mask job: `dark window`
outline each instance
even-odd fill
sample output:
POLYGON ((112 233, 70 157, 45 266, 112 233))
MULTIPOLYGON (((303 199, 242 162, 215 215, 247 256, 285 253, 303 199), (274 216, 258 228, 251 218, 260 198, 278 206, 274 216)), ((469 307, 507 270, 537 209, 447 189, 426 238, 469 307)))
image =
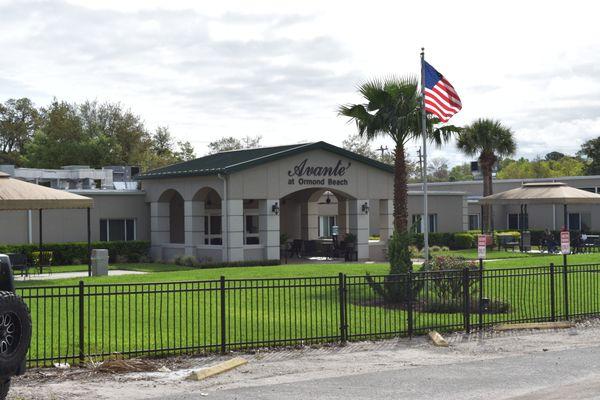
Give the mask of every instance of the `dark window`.
POLYGON ((100 241, 128 241, 135 240, 135 219, 100 219, 100 241))
POLYGON ((568 228, 571 230, 580 230, 581 228, 581 215, 578 213, 569 213, 568 224, 569 222, 568 228))
POLYGON ((470 215, 469 216, 469 230, 476 230, 480 229, 479 220, 479 214, 472 214, 470 215))
POLYGON ((213 235, 220 235, 221 233, 221 217, 220 215, 216 216, 212 215, 214 216, 210 216, 210 234, 213 235))
POLYGON ((506 227, 510 230, 518 230, 519 228, 519 214, 513 213, 509 214, 508 215, 508 227, 506 227))
MULTIPOLYGON (((422 233, 423 229, 422 228, 422 217, 423 216, 419 215, 414 214, 416 215, 412 215, 412 227, 415 231, 417 233, 422 233)), ((429 232, 437 232, 438 228, 436 227, 438 226, 437 221, 437 214, 429 214, 429 232)))
POLYGON ((103 219, 101 220, 100 221, 100 241, 108 241, 107 222, 108 221, 103 219))

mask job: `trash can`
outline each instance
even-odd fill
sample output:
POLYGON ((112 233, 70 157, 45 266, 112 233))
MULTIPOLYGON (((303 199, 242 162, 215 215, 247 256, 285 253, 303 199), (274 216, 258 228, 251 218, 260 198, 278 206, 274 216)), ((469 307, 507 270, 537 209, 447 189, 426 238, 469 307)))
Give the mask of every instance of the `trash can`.
POLYGON ((531 249, 531 232, 529 231, 524 231, 522 232, 521 241, 522 251, 530 251, 531 249))
POLYGON ((93 249, 91 257, 91 268, 92 276, 104 276, 108 275, 108 270, 109 254, 107 249, 93 249))

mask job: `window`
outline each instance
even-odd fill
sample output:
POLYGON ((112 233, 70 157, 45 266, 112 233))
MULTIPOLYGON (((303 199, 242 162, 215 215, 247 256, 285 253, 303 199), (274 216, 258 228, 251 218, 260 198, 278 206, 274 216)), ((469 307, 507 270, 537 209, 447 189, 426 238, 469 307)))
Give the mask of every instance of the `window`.
POLYGON ((260 243, 259 236, 259 215, 245 215, 245 245, 257 245, 260 243))
POLYGON ((471 230, 476 230, 480 229, 479 218, 479 214, 471 214, 467 217, 469 218, 468 223, 468 229, 471 230))
POLYGON ((318 236, 321 238, 332 238, 332 227, 336 225, 336 216, 319 216, 318 236))
POLYGON ((207 245, 222 245, 221 215, 211 214, 213 215, 206 215, 204 218, 204 228, 205 236, 204 243, 207 245))
POLYGON ((580 190, 588 191, 589 192, 593 193, 597 193, 597 188, 595 187, 587 187, 585 188, 580 188, 580 190))
MULTIPOLYGON (((416 233, 422 233, 424 229, 422 222, 422 214, 413 214, 412 217, 412 226, 416 233)), ((438 228, 437 218, 437 214, 429 214, 429 232, 437 232, 438 228)))
POLYGON ((131 241, 136 239, 135 219, 100 219, 100 241, 131 241))
POLYGON ((581 215, 578 213, 569 213, 568 220, 568 228, 571 230, 581 230, 581 215))
POLYGON ((507 229, 512 230, 517 230, 524 229, 528 229, 528 214, 523 214, 521 219, 519 213, 510 213, 508 214, 507 229))

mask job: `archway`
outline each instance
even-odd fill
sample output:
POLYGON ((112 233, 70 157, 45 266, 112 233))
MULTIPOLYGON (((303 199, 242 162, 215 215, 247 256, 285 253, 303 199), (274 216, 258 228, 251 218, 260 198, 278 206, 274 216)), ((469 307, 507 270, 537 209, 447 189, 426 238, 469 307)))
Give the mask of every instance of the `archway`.
POLYGON ((168 218, 169 236, 169 243, 183 244, 185 241, 184 207, 184 200, 180 193, 173 189, 169 189, 162 193, 158 201, 161 205, 161 215, 158 217, 168 218))
POLYGON ((221 246, 223 243, 222 230, 222 199, 215 189, 208 187, 204 187, 196 192, 192 200, 192 241, 193 245, 214 246, 221 246))

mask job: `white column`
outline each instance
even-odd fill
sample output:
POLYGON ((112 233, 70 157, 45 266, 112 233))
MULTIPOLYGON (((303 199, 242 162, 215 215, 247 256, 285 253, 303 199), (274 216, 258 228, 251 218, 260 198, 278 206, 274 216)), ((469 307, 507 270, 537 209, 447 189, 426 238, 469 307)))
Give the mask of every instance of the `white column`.
POLYGON ((243 204, 243 200, 228 200, 226 206, 223 203, 222 210, 227 210, 228 214, 225 219, 225 223, 223 235, 226 236, 226 241, 224 245, 223 251, 227 253, 224 254, 224 260, 231 262, 244 260, 244 237, 243 204))
POLYGON ((196 247, 203 243, 204 235, 204 225, 203 221, 204 213, 204 202, 200 201, 185 201, 184 206, 185 243, 185 255, 196 257, 196 247))
POLYGON ((393 220, 393 200, 379 200, 379 220, 380 242, 388 242, 393 233, 394 229, 393 220))
POLYGON ((368 243, 369 237, 369 214, 362 211, 362 205, 366 203, 369 204, 369 200, 349 200, 348 202, 349 226, 350 232, 356 236, 357 240, 357 245, 358 259, 365 259, 369 258, 369 247, 368 243))
POLYGON ((150 255, 155 260, 162 260, 162 246, 170 242, 169 208, 169 202, 152 202, 150 206, 151 243, 150 255))
POLYGON ((280 219, 279 214, 272 213, 273 205, 278 204, 279 206, 279 200, 275 199, 271 199, 267 200, 259 200, 259 224, 260 244, 264 246, 265 252, 265 259, 270 260, 276 260, 280 259, 280 219))
POLYGON ((348 232, 348 201, 344 199, 338 199, 338 209, 337 224, 339 228, 339 233, 341 237, 348 232))
POLYGON ((308 202, 302 203, 301 208, 301 231, 302 239, 307 240, 314 240, 318 239, 318 202, 308 202))

